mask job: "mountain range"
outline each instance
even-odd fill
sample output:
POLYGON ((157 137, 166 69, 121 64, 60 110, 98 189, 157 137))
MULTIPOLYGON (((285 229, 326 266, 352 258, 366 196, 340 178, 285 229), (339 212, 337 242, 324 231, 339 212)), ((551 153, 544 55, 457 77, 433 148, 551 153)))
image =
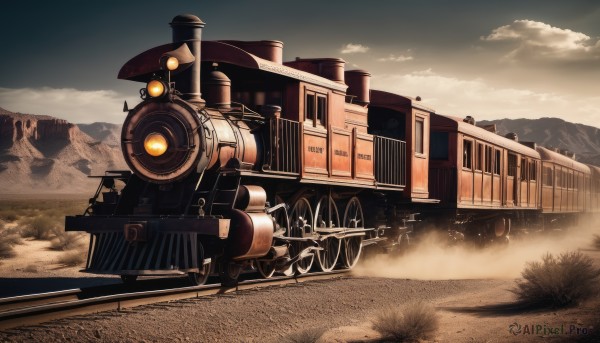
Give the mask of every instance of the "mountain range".
MULTIPOLYGON (((89 195, 97 187, 98 179, 87 178, 91 175, 101 175, 107 170, 126 170, 127 166, 122 157, 120 146, 121 125, 100 122, 89 124, 75 124, 50 116, 16 113, 0 108, 0 194, 51 194, 56 193, 89 195)), ((582 124, 576 124, 555 118, 543 118, 539 119, 506 119, 477 122, 478 127, 494 125, 498 134, 516 133, 519 141, 532 141, 543 146, 557 148, 575 153, 578 161, 600 165, 600 129, 582 124)))
POLYGON ((106 170, 127 169, 118 144, 120 132, 119 125, 100 123, 85 125, 76 125, 63 120, 48 116, 16 113, 0 108, 0 192, 4 194, 36 194, 51 193, 90 194, 97 186, 99 180, 88 178, 89 175, 102 175, 106 170))
POLYGON ((505 119, 489 121, 483 121, 477 122, 477 126, 485 126, 495 124, 497 133, 503 136, 509 133, 516 133, 519 141, 524 141, 535 142, 539 145, 552 148, 556 148, 574 153, 576 160, 581 162, 600 166, 600 129, 595 127, 573 123, 557 118, 545 118, 536 119, 505 119))

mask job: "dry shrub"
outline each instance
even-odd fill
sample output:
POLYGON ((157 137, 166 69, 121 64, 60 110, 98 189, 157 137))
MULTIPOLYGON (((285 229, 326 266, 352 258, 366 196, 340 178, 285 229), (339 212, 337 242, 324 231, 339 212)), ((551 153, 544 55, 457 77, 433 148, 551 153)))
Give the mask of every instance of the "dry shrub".
POLYGON ((84 251, 74 250, 72 251, 68 251, 62 254, 58 259, 58 263, 62 265, 72 267, 77 266, 83 264, 86 260, 86 256, 84 251))
POLYGON ((21 240, 20 236, 16 233, 14 229, 5 229, 4 224, 0 224, 0 259, 5 258, 11 258, 16 256, 16 253, 13 248, 15 244, 20 244, 21 240))
POLYGON ((593 244, 593 245, 596 249, 600 250, 600 235, 594 235, 593 244))
POLYGON ((11 258, 15 257, 17 255, 16 254, 13 248, 13 245, 8 243, 8 242, 3 241, 1 237, 0 239, 0 259, 11 258))
POLYGON ((517 288, 513 290, 519 301, 532 306, 543 307, 563 307, 571 305, 575 305, 597 293, 598 287, 597 281, 600 276, 600 269, 595 268, 592 259, 578 251, 561 253, 557 258, 550 253, 543 256, 541 261, 528 262, 522 273, 523 280, 517 282, 517 288))
POLYGON ((5 210, 1 212, 0 217, 0 218, 9 222, 13 222, 19 219, 19 216, 16 211, 12 210, 5 210))
POLYGON ((30 264, 31 265, 27 265, 23 270, 23 271, 31 273, 37 273, 38 271, 38 269, 36 265, 30 264))
POLYGON ((84 243, 81 238, 82 238, 81 234, 71 232, 59 231, 58 230, 54 232, 56 238, 52 239, 50 247, 53 250, 62 250, 62 251, 75 249, 81 247, 84 243))
POLYGON ((17 228, 4 229, 0 228, 0 241, 2 241, 13 246, 22 244, 23 242, 20 232, 17 228))
POLYGON ((315 343, 325 332, 327 328, 322 328, 316 327, 318 328, 310 328, 300 331, 289 334, 282 339, 282 342, 289 343, 315 343))
POLYGON ((421 339, 427 339, 432 338, 439 326, 439 320, 436 311, 432 306, 422 302, 417 302, 408 305, 402 310, 395 308, 391 308, 383 310, 376 314, 373 324, 373 329, 377 331, 381 334, 383 339, 404 342, 415 342, 421 339))
POLYGON ((56 220, 50 218, 45 216, 37 216, 32 218, 27 218, 21 221, 23 228, 21 231, 23 237, 32 237, 36 239, 49 239, 59 226, 56 220))

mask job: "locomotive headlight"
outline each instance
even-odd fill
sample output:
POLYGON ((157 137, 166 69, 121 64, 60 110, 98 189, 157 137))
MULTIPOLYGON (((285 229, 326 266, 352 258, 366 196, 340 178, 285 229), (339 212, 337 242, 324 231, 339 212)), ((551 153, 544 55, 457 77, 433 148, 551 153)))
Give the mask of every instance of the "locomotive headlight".
POLYGON ((162 134, 158 133, 151 133, 144 139, 144 148, 147 153, 152 156, 157 157, 163 155, 166 151, 168 147, 168 143, 166 139, 162 134))
POLYGON ((165 84, 162 81, 158 80, 152 80, 146 85, 147 92, 150 96, 154 98, 162 96, 165 94, 166 90, 165 84))
POLYGON ((179 66, 179 60, 175 57, 169 57, 166 62, 166 68, 170 71, 172 71, 178 68, 179 66))

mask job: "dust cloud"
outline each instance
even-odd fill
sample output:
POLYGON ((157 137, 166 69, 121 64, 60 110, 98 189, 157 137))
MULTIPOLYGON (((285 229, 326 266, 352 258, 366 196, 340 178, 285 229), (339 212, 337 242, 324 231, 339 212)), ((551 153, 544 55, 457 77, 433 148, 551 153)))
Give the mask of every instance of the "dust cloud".
POLYGON ((491 279, 518 278, 527 262, 538 260, 546 253, 559 254, 567 251, 593 249, 592 245, 594 234, 600 234, 600 220, 587 220, 574 227, 564 230, 555 230, 543 233, 534 233, 511 236, 510 245, 497 245, 484 248, 474 247, 464 244, 457 246, 448 246, 444 232, 436 232, 420 239, 416 245, 410 247, 406 253, 393 255, 378 254, 374 256, 370 256, 355 268, 353 275, 360 276, 433 280, 456 279, 491 279))

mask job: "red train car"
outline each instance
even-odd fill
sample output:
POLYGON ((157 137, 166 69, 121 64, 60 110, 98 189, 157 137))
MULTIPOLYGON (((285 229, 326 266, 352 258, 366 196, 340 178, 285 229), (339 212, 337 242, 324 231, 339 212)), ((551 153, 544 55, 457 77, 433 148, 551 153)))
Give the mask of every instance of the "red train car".
POLYGON ((542 147, 537 147, 537 151, 539 152, 542 159, 542 213, 548 214, 547 218, 552 218, 557 215, 576 214, 584 212, 589 206, 587 202, 589 198, 590 188, 589 180, 591 174, 590 167, 561 154, 542 147))
POLYGON ((540 186, 539 179, 540 155, 534 149, 476 126, 471 117, 464 120, 435 114, 432 116, 431 133, 432 144, 429 182, 432 196, 442 200, 438 209, 445 209, 447 214, 464 222, 473 223, 476 230, 467 234, 503 239, 510 233, 511 221, 531 219, 537 216, 540 202, 540 186))
POLYGON ((586 210, 592 213, 600 213, 600 167, 592 165, 587 165, 589 168, 591 173, 585 180, 585 184, 588 185, 588 192, 586 198, 586 210))

